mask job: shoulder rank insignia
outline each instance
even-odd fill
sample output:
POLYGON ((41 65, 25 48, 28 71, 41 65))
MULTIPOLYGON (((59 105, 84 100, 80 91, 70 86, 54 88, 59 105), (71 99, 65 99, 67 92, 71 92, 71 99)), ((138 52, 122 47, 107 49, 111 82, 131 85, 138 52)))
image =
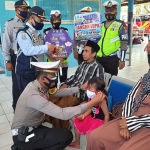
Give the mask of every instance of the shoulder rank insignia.
POLYGON ((43 88, 42 87, 38 87, 38 91, 43 94, 45 94, 45 92, 43 88))
POLYGON ((15 18, 12 18, 8 20, 8 22, 14 19, 15 18))
POLYGON ((56 93, 57 92, 57 88, 52 88, 54 89, 50 89, 49 88, 48 93, 52 95, 56 93))

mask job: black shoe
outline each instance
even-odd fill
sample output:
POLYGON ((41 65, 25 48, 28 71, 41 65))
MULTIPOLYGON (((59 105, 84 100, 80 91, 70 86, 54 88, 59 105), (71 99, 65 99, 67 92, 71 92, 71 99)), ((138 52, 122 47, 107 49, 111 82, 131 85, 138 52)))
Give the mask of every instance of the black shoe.
POLYGON ((19 148, 14 145, 12 145, 11 148, 11 150, 24 150, 20 148, 19 148))

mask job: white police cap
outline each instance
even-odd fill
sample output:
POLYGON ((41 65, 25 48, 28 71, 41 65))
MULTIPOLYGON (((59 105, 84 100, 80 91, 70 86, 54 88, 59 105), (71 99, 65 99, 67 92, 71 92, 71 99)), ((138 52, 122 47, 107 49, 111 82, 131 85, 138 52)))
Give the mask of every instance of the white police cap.
POLYGON ((119 6, 119 3, 117 1, 113 0, 109 0, 107 1, 102 5, 106 8, 117 7, 118 4, 119 6))
POLYGON ((53 10, 50 12, 50 15, 53 19, 53 17, 57 17, 56 18, 61 16, 61 12, 58 10, 53 10))
POLYGON ((93 9, 89 6, 87 6, 78 11, 81 12, 91 12, 92 10, 93 9))
POLYGON ((58 71, 58 66, 59 68, 60 61, 56 61, 54 62, 30 62, 34 67, 35 65, 36 71, 52 72, 54 72, 54 73, 58 71))

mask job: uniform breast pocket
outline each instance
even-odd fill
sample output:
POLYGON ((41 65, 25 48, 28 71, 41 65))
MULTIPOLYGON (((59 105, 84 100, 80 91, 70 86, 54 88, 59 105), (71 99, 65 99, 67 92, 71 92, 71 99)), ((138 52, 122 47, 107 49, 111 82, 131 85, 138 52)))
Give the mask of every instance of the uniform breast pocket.
POLYGON ((12 41, 16 41, 17 39, 17 35, 18 29, 15 29, 14 27, 13 32, 13 36, 12 41))

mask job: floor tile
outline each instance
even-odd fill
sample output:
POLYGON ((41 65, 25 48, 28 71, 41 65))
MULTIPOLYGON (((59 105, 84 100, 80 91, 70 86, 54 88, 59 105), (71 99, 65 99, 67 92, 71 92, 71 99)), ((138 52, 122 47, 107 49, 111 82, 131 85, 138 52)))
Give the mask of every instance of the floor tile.
POLYGON ((1 102, 1 105, 3 109, 5 114, 13 113, 12 102, 13 101, 4 101, 6 102, 1 102))
POLYGON ((9 113, 11 114, 6 114, 6 116, 9 122, 12 122, 13 121, 14 113, 9 113))
POLYGON ((4 124, 0 124, 0 135, 8 132, 11 130, 11 127, 9 123, 2 123, 4 124))
POLYGON ((8 145, 4 147, 0 148, 0 150, 10 150, 12 145, 13 144, 9 145, 8 145))
POLYGON ((0 116, 4 114, 4 112, 1 106, 0 107, 0 116))
POLYGON ((6 116, 5 115, 1 115, 0 118, 0 124, 8 123, 8 120, 6 116))
POLYGON ((0 148, 13 144, 12 136, 11 132, 7 132, 9 133, 1 134, 0 137, 0 148))
POLYGON ((5 91, 1 93, 0 92, 0 97, 3 96, 10 96, 12 94, 8 91, 9 90, 5 91))
POLYGON ((0 89, 1 89, 6 87, 4 84, 0 84, 0 89))
POLYGON ((7 95, 9 96, 1 96, 0 99, 0 103, 3 102, 8 101, 12 101, 12 95, 7 95))
POLYGON ((1 93, 6 92, 8 92, 8 88, 6 87, 2 88, 0 90, 0 96, 1 94, 1 93))

